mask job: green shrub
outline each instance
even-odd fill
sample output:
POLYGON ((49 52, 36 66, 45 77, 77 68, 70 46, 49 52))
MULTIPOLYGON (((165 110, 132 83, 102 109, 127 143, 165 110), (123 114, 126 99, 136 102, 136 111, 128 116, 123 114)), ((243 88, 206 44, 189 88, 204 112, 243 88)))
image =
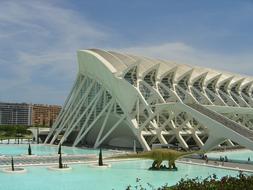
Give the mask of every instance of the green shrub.
MULTIPOLYGON (((165 185, 157 189, 158 190, 253 190, 253 175, 247 175, 240 172, 238 176, 234 177, 229 176, 225 176, 220 179, 219 180, 215 174, 204 179, 197 177, 193 179, 184 179, 182 178, 176 185, 169 187, 165 185)), ((134 187, 133 189, 137 189, 142 190, 147 189, 142 187, 142 185, 138 183, 137 185, 133 186, 134 187)), ((155 188, 148 183, 149 184, 147 184, 150 189, 154 190, 155 188)), ((131 189, 132 186, 128 186, 126 190, 131 190, 132 188, 131 189)))
POLYGON ((237 177, 225 176, 220 179, 217 179, 216 175, 214 174, 202 180, 198 178, 192 179, 181 179, 175 186, 171 187, 162 187, 161 190, 190 190, 188 189, 195 190, 204 190, 202 189, 209 190, 252 190, 253 188, 253 176, 250 176, 240 173, 237 177))
POLYGON ((4 137, 8 138, 23 137, 27 135, 30 135, 31 133, 31 131, 27 130, 28 128, 27 126, 15 125, 2 125, 4 126, 0 126, 0 134, 1 138, 5 138, 4 137))

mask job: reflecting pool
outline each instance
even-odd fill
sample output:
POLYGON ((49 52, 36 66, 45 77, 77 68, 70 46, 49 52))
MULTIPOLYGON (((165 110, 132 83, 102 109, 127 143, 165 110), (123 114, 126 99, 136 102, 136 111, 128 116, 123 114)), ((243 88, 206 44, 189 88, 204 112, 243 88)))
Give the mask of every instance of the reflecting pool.
POLYGON ((54 171, 48 170, 46 166, 32 167, 27 167, 28 172, 23 174, 8 174, 0 172, 0 189, 9 190, 76 190, 81 190, 85 189, 90 190, 125 189, 129 185, 134 186, 140 184, 145 187, 148 187, 147 183, 149 183, 155 187, 161 186, 165 184, 172 185, 177 183, 182 178, 194 178, 197 176, 204 178, 214 173, 219 177, 226 175, 236 176, 239 172, 234 171, 186 164, 177 163, 178 171, 150 171, 146 169, 151 165, 152 161, 123 161, 119 162, 113 162, 111 168, 95 168, 88 165, 81 164, 71 165, 72 170, 68 171, 54 171), (141 182, 135 182, 138 177, 141 182))
MULTIPOLYGON (((20 155, 27 154, 28 150, 28 144, 1 144, 0 147, 0 155, 4 155, 8 156, 13 155, 20 155)), ((32 152, 32 154, 39 155, 48 155, 57 154, 58 150, 58 146, 52 145, 35 144, 31 144, 32 152)), ((95 149, 91 149, 75 148, 70 147, 62 146, 62 152, 66 154, 97 154, 99 150, 95 149)), ((106 150, 102 151, 106 154, 107 153, 114 152, 112 151, 106 150)))
POLYGON ((229 160, 230 159, 243 161, 247 161, 249 157, 252 162, 253 160, 253 151, 245 149, 240 149, 242 150, 237 150, 221 152, 213 152, 206 154, 210 157, 216 158, 220 158, 220 156, 224 157, 227 156, 229 160))
MULTIPOLYGON (((177 163, 178 171, 150 171, 146 169, 152 165, 152 161, 124 161, 112 162, 112 168, 100 168, 92 167, 87 164, 71 164, 72 170, 68 171, 56 171, 48 170, 47 166, 40 166, 26 167, 28 173, 18 174, 11 174, 0 172, 0 189, 9 190, 72 190, 77 190, 90 189, 94 190, 105 189, 125 189, 129 185, 133 186, 138 185, 151 189, 148 184, 148 182, 151 186, 158 187, 167 184, 170 186, 175 184, 182 178, 193 178, 197 177, 204 178, 210 175, 215 174, 219 177, 227 175, 235 176, 238 175, 238 171, 227 170, 202 166, 179 163, 177 163), (140 181, 136 183, 136 179, 140 179, 140 181)), ((8 156, 13 155, 20 155, 27 154, 28 144, 0 144, 0 154, 8 156)), ((219 158, 220 155, 235 159, 246 159, 250 156, 253 160, 253 152, 248 150, 238 150, 238 151, 207 153, 209 157, 215 157, 219 158)), ((40 155, 49 155, 56 154, 58 150, 58 146, 50 145, 31 144, 33 154, 40 155)), ((98 149, 85 149, 68 147, 62 146, 62 152, 66 154, 98 154, 98 149)), ((103 154, 110 154, 116 151, 104 150, 103 154)))

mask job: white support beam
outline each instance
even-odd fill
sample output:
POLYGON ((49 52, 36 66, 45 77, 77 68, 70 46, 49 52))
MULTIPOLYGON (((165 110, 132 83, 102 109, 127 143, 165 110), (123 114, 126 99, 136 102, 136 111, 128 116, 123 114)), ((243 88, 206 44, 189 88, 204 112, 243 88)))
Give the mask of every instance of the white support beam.
POLYGON ((101 89, 100 93, 98 93, 94 99, 90 102, 88 106, 85 110, 81 115, 79 118, 74 124, 68 134, 69 135, 72 130, 73 132, 73 130, 81 120, 86 114, 87 112, 88 114, 85 119, 85 121, 82 125, 78 134, 75 140, 76 141, 77 139, 85 128, 85 127, 87 124, 89 120, 95 109, 99 100, 99 98, 101 98, 103 90, 101 89))
POLYGON ((156 135, 158 138, 161 144, 168 144, 168 143, 162 134, 162 130, 158 129, 157 131, 156 129, 156 135))
MULTIPOLYGON (((63 111, 61 115, 57 118, 57 120, 50 131, 45 141, 45 143, 49 140, 53 133, 54 132, 56 131, 59 124, 63 122, 67 114, 69 113, 71 105, 72 105, 77 95, 81 89, 84 83, 87 78, 86 75, 83 80, 82 78, 81 84, 77 85, 77 81, 78 81, 77 79, 75 85, 72 89, 72 90, 67 99, 69 101, 69 100, 71 96, 72 101, 68 102, 66 101, 65 105, 62 109, 63 111), (77 91, 76 89, 77 87, 77 91), (66 105, 66 109, 65 107, 66 105), (77 92, 74 92, 75 91, 77 92)), ((51 145, 51 142, 50 143, 51 145)))
POLYGON ((189 148, 187 143, 185 141, 180 133, 177 133, 176 136, 176 138, 180 144, 184 149, 188 149, 189 148))
POLYGON ((145 126, 149 123, 150 123, 150 122, 156 115, 156 113, 152 113, 145 121, 144 124, 143 122, 139 128, 140 131, 144 129, 145 126))
POLYGON ((192 133, 192 136, 194 140, 198 146, 199 147, 201 148, 204 144, 197 134, 196 131, 192 133))
POLYGON ((127 117, 123 116, 111 127, 111 128, 101 139, 101 141, 100 139, 94 147, 95 148, 99 147, 101 143, 103 143, 106 138, 119 126, 119 124, 127 117))
POLYGON ((144 137, 141 133, 137 136, 137 137, 144 150, 147 151, 151 150, 150 146, 149 146, 144 137))
POLYGON ((145 81, 141 81, 142 84, 143 82, 143 85, 151 91, 153 96, 155 96, 157 99, 162 100, 160 101, 165 103, 165 101, 162 96, 159 92, 158 90, 151 86, 146 82, 145 81))
POLYGON ((222 92, 224 91, 219 90, 219 94, 222 94, 225 98, 226 96, 227 101, 228 99, 227 103, 226 100, 225 100, 221 97, 224 101, 225 102, 226 102, 226 104, 230 106, 235 106, 239 107, 239 106, 232 97, 228 95, 229 94, 222 92))
POLYGON ((66 108, 66 111, 63 116, 62 121, 64 121, 66 117, 67 117, 69 113, 72 109, 71 109, 76 100, 76 99, 80 92, 84 84, 86 79, 87 79, 86 75, 82 80, 81 82, 77 87, 77 88, 73 94, 72 93, 73 98, 72 98, 73 100, 69 102, 69 103, 66 108))
POLYGON ((112 102, 110 106, 107 111, 107 113, 104 120, 99 132, 95 143, 94 146, 94 148, 97 148, 97 145, 104 130, 104 126, 105 127, 108 120, 109 116, 111 113, 114 103, 112 102))
POLYGON ((238 104, 242 107, 250 107, 250 105, 239 95, 238 95, 235 93, 231 91, 230 90, 231 97, 235 100, 236 99, 239 103, 238 104))
POLYGON ((89 110, 91 108, 92 111, 94 109, 96 104, 100 97, 103 91, 102 89, 101 89, 92 100, 83 112, 78 118, 76 121, 75 121, 75 117, 76 118, 78 113, 76 113, 76 115, 73 119, 75 122, 73 125, 69 125, 68 129, 65 132, 64 136, 61 138, 63 138, 62 142, 64 142, 64 141, 70 134, 81 120, 89 110), (93 108, 90 107, 93 106, 93 108))
POLYGON ((175 98, 175 102, 176 101, 182 102, 181 98, 177 95, 177 93, 166 86, 166 85, 161 82, 158 84, 163 87, 168 93, 169 91, 169 94, 173 96, 175 98))
MULTIPOLYGON (((191 91, 194 91, 196 93, 202 98, 204 99, 204 103, 200 101, 197 102, 205 104, 212 104, 210 105, 214 104, 212 102, 207 96, 204 92, 205 91, 201 92, 197 89, 195 87, 191 87, 191 91)), ((193 94, 192 92, 190 93, 193 94)))
POLYGON ((55 134, 50 143, 51 144, 53 144, 56 138, 64 128, 72 117, 74 116, 75 117, 71 120, 75 120, 74 119, 77 115, 78 114, 82 104, 88 96, 92 88, 95 83, 95 81, 93 81, 90 85, 87 90, 84 94, 82 98, 79 99, 76 105, 71 105, 74 106, 70 113, 66 114, 65 120, 63 119, 61 126, 58 128, 55 134))
POLYGON ((92 127, 98 120, 102 115, 103 114, 104 114, 106 110, 113 100, 112 98, 107 104, 97 116, 87 128, 85 128, 83 127, 81 131, 79 133, 73 145, 74 146, 76 146, 83 138, 89 131, 92 127), (83 133, 84 128, 85 130, 83 133))
POLYGON ((205 90, 206 94, 208 94, 212 96, 212 98, 213 96, 215 100, 214 100, 213 104, 218 105, 222 105, 226 106, 227 104, 221 97, 219 93, 218 93, 216 89, 215 92, 211 91, 210 89, 206 88, 205 90))
MULTIPOLYGON (((71 127, 72 126, 73 126, 74 121, 78 119, 77 116, 78 118, 81 109, 85 101, 87 100, 88 96, 92 89, 95 83, 95 81, 93 81, 90 85, 86 91, 84 95, 77 104, 77 106, 74 112, 73 110, 72 113, 70 115, 68 121, 72 116, 72 118, 66 129, 64 134, 62 138, 61 139, 60 144, 62 144, 66 139, 69 134, 69 132, 68 132, 71 127)), ((86 108, 84 111, 84 112, 89 109, 86 108)), ((63 128, 66 126, 63 124, 62 128, 63 128)), ((65 122, 67 125, 68 120, 67 122, 65 122)))
POLYGON ((194 102, 198 102, 196 98, 190 93, 191 92, 184 89, 179 85, 177 85, 177 88, 184 93, 186 98, 185 99, 183 102, 190 103, 194 102))

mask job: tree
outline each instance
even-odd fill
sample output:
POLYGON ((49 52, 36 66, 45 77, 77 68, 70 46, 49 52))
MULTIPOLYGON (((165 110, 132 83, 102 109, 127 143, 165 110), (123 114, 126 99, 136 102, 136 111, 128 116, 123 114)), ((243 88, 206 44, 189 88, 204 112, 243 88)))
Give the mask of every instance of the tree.
POLYGON ((62 158, 62 154, 60 152, 59 159, 59 168, 63 168, 62 158))
POLYGON ((99 166, 103 166, 103 162, 102 153, 102 149, 100 147, 99 157, 98 164, 99 166))
POLYGON ((12 156, 11 158, 11 166, 13 172, 14 170, 14 161, 12 156))
POLYGON ((37 128, 37 144, 39 144, 39 128, 37 128))
POLYGON ((28 155, 32 155, 32 152, 31 147, 29 142, 28 151, 28 155))
POLYGON ((61 144, 59 144, 58 149, 58 154, 59 154, 63 153, 61 151, 61 144))

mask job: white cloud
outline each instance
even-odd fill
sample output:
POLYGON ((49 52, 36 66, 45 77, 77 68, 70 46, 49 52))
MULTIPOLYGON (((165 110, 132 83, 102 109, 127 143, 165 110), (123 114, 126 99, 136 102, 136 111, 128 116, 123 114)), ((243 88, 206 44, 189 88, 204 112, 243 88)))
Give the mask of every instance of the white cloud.
POLYGON ((155 58, 159 58, 168 60, 172 60, 181 63, 201 66, 221 70, 228 71, 237 73, 249 75, 253 75, 253 54, 225 54, 210 52, 200 49, 195 48, 187 44, 180 42, 174 43, 167 43, 152 45, 146 45, 134 47, 130 47, 121 49, 122 52, 127 52, 155 58))
MULTIPOLYGON (((6 62, 4 71, 0 71, 0 82, 1 86, 0 95, 0 101, 7 98, 11 101, 27 101, 29 96, 33 100, 40 96, 42 103, 54 99, 56 103, 62 103, 69 90, 71 83, 74 79, 77 71, 76 51, 81 48, 85 48, 97 46, 108 38, 107 33, 92 22, 85 19, 71 10, 62 7, 56 6, 49 1, 1 1, 0 6, 0 56, 2 53, 6 62), (59 87, 55 81, 65 83, 65 87, 59 87), (3 77, 2 72, 7 71, 9 76, 3 77), (24 93, 18 92, 18 89, 26 89, 24 93), (62 93, 60 100, 55 96, 62 93), (28 90, 27 87, 31 89, 37 89, 31 93, 32 90, 28 90), (52 86, 55 86, 56 90, 52 90, 52 86), (41 78, 46 79, 45 81, 40 81, 41 78), (46 95, 42 98, 41 94, 46 95), (34 95, 33 99, 30 94, 34 95), (52 82, 49 82, 51 78, 52 82)), ((1 64, 4 62, 0 60, 1 64)))
MULTIPOLYGON (((74 80, 77 70, 76 50, 94 47, 105 47, 105 42, 115 43, 115 39, 111 41, 112 36, 120 36, 104 26, 95 23, 85 18, 77 12, 69 9, 57 6, 50 1, 17 1, 0 1, 0 63, 1 67, 0 74, 0 101, 35 101, 38 103, 62 103, 69 91, 74 80)), ((236 72, 244 74, 253 75, 252 62, 253 56, 249 54, 241 54, 229 55, 211 52, 193 47, 191 45, 181 42, 176 42, 172 43, 167 42, 159 44, 149 44, 123 48, 120 51, 131 53, 177 61, 177 62, 191 64, 236 72)))

